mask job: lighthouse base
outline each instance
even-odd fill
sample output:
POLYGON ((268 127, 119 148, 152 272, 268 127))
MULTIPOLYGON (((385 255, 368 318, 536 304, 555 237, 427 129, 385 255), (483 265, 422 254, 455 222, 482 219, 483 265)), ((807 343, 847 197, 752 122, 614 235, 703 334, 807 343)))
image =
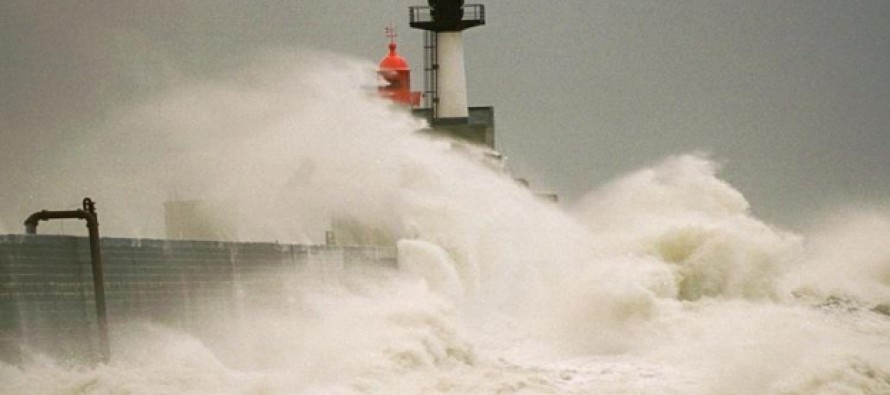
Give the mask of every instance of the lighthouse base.
POLYGON ((494 107, 468 107, 468 117, 464 118, 433 118, 433 113, 431 109, 427 108, 413 109, 412 111, 415 116, 427 119, 430 125, 429 133, 489 147, 495 149, 494 107))

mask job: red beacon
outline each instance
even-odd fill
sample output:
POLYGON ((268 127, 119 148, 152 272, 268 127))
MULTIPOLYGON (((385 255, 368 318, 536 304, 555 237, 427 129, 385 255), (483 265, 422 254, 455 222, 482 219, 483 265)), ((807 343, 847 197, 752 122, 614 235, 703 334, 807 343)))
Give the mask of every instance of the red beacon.
POLYGON ((421 93, 411 91, 410 67, 407 61, 396 53, 397 46, 394 40, 395 34, 392 28, 386 28, 387 35, 390 39, 389 50, 388 56, 384 57, 379 64, 378 73, 382 79, 382 83, 378 88, 378 93, 382 96, 391 100, 396 103, 414 107, 420 105, 421 93))

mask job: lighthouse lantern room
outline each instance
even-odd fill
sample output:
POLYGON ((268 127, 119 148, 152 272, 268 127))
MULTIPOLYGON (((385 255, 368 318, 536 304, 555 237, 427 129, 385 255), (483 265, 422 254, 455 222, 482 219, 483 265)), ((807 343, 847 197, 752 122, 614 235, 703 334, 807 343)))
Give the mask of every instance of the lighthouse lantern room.
POLYGON ((378 88, 378 92, 384 97, 388 98, 397 103, 407 105, 414 107, 419 106, 421 98, 421 92, 411 92, 411 70, 407 61, 397 53, 397 45, 395 41, 396 34, 393 27, 386 27, 386 36, 390 39, 388 55, 379 62, 378 73, 381 78, 381 83, 378 88))

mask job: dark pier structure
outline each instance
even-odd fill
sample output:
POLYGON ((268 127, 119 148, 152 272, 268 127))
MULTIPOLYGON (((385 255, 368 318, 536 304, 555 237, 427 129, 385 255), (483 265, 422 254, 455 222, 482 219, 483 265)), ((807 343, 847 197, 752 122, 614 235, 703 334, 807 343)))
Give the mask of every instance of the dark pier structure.
POLYGON ((17 364, 25 353, 45 354, 62 361, 81 362, 108 362, 117 351, 114 341, 115 330, 125 323, 136 321, 150 321, 185 330, 200 336, 207 322, 224 322, 257 309, 266 309, 286 315, 292 307, 288 298, 301 284, 301 276, 323 274, 327 270, 383 270, 396 267, 396 253, 393 247, 302 245, 211 241, 99 238, 97 216, 92 202, 86 199, 82 210, 36 212, 26 220, 27 235, 0 235, 0 361, 17 364), (87 220, 90 237, 81 237, 35 234, 40 220, 74 218, 87 220))

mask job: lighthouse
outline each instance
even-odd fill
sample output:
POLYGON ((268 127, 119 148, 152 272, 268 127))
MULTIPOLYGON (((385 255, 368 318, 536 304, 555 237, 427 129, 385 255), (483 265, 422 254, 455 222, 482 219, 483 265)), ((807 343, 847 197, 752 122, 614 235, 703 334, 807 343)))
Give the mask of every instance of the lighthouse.
POLYGON ((414 113, 428 120, 433 133, 444 135, 472 143, 495 148, 494 119, 493 107, 468 107, 466 70, 464 60, 463 34, 465 30, 485 24, 485 9, 483 4, 464 4, 464 0, 428 0, 428 6, 410 6, 410 27, 424 31, 424 108, 415 109, 414 113))
POLYGON ((389 99, 396 103, 413 107, 419 106, 420 103, 421 93, 411 91, 411 69, 407 61, 397 53, 397 45, 395 41, 396 34, 393 27, 386 27, 386 36, 390 39, 388 55, 380 61, 378 69, 378 74, 381 78, 381 83, 378 87, 378 92, 381 96, 389 99))

